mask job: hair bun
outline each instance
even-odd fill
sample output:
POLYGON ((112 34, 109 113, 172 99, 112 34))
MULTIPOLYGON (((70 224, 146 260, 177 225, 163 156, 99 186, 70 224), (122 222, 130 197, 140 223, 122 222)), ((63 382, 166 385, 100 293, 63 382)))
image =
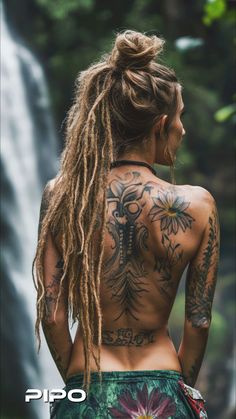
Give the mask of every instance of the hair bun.
POLYGON ((165 41, 162 39, 154 35, 150 36, 145 35, 139 32, 134 31, 130 30, 126 30, 126 31, 117 35, 114 47, 111 54, 110 58, 110 62, 114 67, 122 69, 128 68, 131 69, 139 69, 147 67, 150 62, 156 58, 158 54, 162 51, 163 47, 165 41))

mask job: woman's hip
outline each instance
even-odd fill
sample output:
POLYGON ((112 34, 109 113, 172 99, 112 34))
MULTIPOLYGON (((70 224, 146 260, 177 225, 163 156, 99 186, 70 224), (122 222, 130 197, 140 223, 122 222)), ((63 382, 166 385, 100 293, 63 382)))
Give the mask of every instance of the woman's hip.
MULTIPOLYGON (((68 397, 51 405, 51 419, 92 419, 119 418, 130 419, 142 417, 169 419, 199 418, 203 419, 208 417, 204 406, 205 402, 198 390, 192 388, 186 385, 180 372, 172 370, 153 370, 151 371, 125 371, 103 372, 101 375, 101 381, 99 374, 94 372, 91 375, 91 383, 85 400, 81 402, 69 400, 68 397)), ((83 373, 72 375, 67 381, 64 389, 67 395, 73 390, 79 390, 83 388, 83 373)))

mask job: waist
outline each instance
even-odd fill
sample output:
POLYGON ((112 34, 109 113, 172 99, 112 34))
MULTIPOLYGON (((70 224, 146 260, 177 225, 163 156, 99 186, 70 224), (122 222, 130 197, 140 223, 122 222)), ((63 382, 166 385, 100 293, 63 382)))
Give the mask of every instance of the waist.
MULTIPOLYGON (((156 380, 165 379, 178 381, 179 379, 183 379, 183 375, 180 371, 172 370, 137 370, 133 371, 101 371, 101 377, 103 382, 108 381, 123 381, 131 383, 132 382, 139 382, 145 379, 156 380)), ((76 384, 81 384, 83 381, 83 372, 79 372, 68 377, 66 381, 66 385, 70 386, 74 386, 76 384)), ((100 382, 100 376, 98 372, 91 372, 91 382, 100 382)))
MULTIPOLYGON (((128 371, 155 370, 173 370, 181 372, 181 367, 176 350, 171 339, 166 332, 164 333, 158 333, 153 336, 143 336, 138 339, 136 335, 132 337, 122 334, 122 336, 117 337, 117 335, 113 336, 110 341, 107 336, 107 339, 108 344, 104 343, 101 346, 100 359, 101 371, 106 372, 128 371)), ((67 374, 68 377, 75 373, 84 371, 84 362, 82 338, 78 332, 74 344, 72 354, 67 374)), ((94 361, 91 356, 91 370, 95 372, 97 369, 94 361)))

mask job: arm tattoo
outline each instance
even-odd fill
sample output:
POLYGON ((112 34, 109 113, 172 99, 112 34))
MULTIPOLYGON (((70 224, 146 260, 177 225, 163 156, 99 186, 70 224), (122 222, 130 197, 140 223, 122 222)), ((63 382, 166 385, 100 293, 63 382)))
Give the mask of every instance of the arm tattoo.
POLYGON ((54 341, 53 335, 51 327, 47 324, 43 322, 42 321, 42 326, 47 343, 52 356, 58 368, 58 369, 63 377, 64 378, 66 373, 66 369, 64 368, 63 361, 60 355, 57 350, 57 346, 54 341))
MULTIPOLYGON (((63 267, 64 265, 63 258, 59 257, 55 265, 51 280, 45 284, 44 307, 44 315, 42 321, 42 326, 47 343, 52 356, 63 379, 66 381, 66 376, 73 345, 71 336, 69 330, 68 325, 64 324, 51 324, 49 320, 51 320, 55 310, 60 287, 60 283, 64 271, 63 267)), ((43 193, 40 210, 38 237, 40 236, 43 221, 46 215, 52 195, 52 190, 48 181, 43 193)), ((55 240, 56 231, 54 229, 54 234, 51 233, 55 240)), ((62 297, 64 290, 62 286, 62 297)), ((67 304, 66 300, 64 304, 67 304)))
POLYGON ((208 241, 203 253, 202 260, 197 265, 192 267, 186 281, 186 314, 188 319, 192 324, 193 327, 199 327, 209 323, 211 319, 211 311, 217 276, 218 266, 218 259, 219 243, 217 231, 218 219, 217 213, 213 211, 208 221, 209 228, 208 241))
MULTIPOLYGON (((63 259, 59 258, 55 266, 55 272, 52 276, 52 280, 45 286, 45 294, 44 298, 45 304, 45 319, 50 319, 53 313, 55 308, 60 285, 60 281, 63 275, 63 259)), ((48 182, 45 187, 43 192, 40 209, 39 225, 38 232, 38 238, 41 231, 43 221, 48 209, 49 205, 52 195, 52 191, 50 187, 50 183, 48 182)))
POLYGON ((63 275, 63 260, 61 257, 57 262, 56 267, 55 265, 56 272, 51 276, 53 277, 49 284, 45 287, 45 295, 44 299, 45 303, 45 309, 46 311, 45 316, 46 320, 51 318, 55 308, 59 290, 60 284, 61 279, 63 275))
MULTIPOLYGON (((60 323, 58 326, 53 323, 48 322, 48 320, 52 319, 56 306, 61 278, 63 274, 63 259, 59 258, 57 262, 55 268, 56 270, 51 281, 45 288, 45 294, 44 298, 45 306, 45 313, 44 317, 42 321, 42 326, 47 343, 52 356, 57 367, 64 381, 66 381, 66 375, 72 350, 73 345, 71 336, 67 325, 63 323, 63 327, 60 323), (59 327, 59 330, 56 328, 59 327)), ((63 294, 63 288, 62 291, 63 294)))
POLYGON ((113 346, 134 346, 138 347, 141 346, 155 342, 154 337, 154 333, 147 331, 135 333, 132 328, 119 328, 121 329, 113 330, 104 330, 102 333, 102 342, 104 345, 113 346))
POLYGON ((71 336, 68 328, 64 328, 62 332, 60 330, 60 343, 58 343, 58 332, 52 327, 46 323, 42 322, 42 326, 47 343, 52 356, 57 367, 64 381, 66 381, 66 375, 69 364, 70 357, 72 352, 73 344, 71 336), (63 332, 63 337, 61 336, 63 332))
POLYGON ((202 360, 203 356, 201 355, 196 359, 194 360, 192 365, 184 376, 184 380, 186 384, 193 387, 195 384, 202 362, 202 360))

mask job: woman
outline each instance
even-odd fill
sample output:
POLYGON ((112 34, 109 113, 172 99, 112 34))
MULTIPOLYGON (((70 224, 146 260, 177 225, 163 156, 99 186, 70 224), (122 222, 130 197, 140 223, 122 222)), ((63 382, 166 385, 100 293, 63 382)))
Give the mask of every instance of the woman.
POLYGON ((126 31, 117 35, 111 53, 79 75, 74 103, 68 115, 66 144, 62 155, 60 171, 55 179, 47 183, 42 200, 38 245, 34 263, 38 295, 36 332, 39 339, 39 327, 41 322, 52 355, 66 385, 66 390, 86 388, 87 400, 81 403, 74 403, 67 399, 54 403, 51 418, 207 418, 202 396, 194 387, 205 351, 211 320, 211 310, 216 280, 219 255, 219 225, 215 201, 211 194, 202 187, 169 183, 158 177, 152 167, 154 163, 171 166, 172 172, 177 150, 185 133, 181 119, 184 107, 181 92, 181 86, 172 70, 155 61, 165 42, 156 36, 149 36, 133 31, 126 31), (168 332, 168 321, 182 274, 187 266, 185 321, 181 345, 177 353, 168 332), (71 338, 68 325, 69 313, 78 324, 75 342, 71 338))

